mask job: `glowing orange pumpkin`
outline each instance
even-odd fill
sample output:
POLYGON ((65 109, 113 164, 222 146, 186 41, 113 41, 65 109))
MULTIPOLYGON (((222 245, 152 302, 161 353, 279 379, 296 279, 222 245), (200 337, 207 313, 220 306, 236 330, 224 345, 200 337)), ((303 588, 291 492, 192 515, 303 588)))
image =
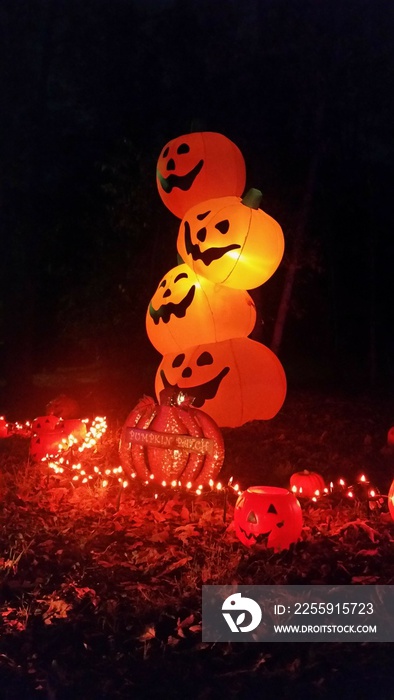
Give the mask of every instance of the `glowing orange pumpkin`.
POLYGON ((290 478, 290 489, 300 497, 311 498, 316 495, 320 495, 324 492, 325 484, 323 477, 319 474, 315 472, 311 472, 306 470, 294 473, 290 478))
POLYGON ((141 478, 146 480, 152 477, 168 485, 175 481, 177 485, 205 485, 217 476, 224 459, 224 445, 221 433, 215 422, 202 411, 194 408, 188 403, 187 398, 179 392, 173 394, 169 392, 166 397, 167 403, 160 405, 156 404, 152 398, 144 397, 127 418, 122 431, 119 448, 123 470, 129 477, 133 471, 141 478))
POLYGON ((260 286, 270 278, 279 266, 284 253, 284 239, 281 227, 273 218, 258 208, 262 194, 257 190, 251 190, 242 200, 234 195, 200 202, 189 210, 181 222, 177 242, 178 252, 182 259, 199 275, 205 276, 213 282, 231 287, 247 290, 260 286))
POLYGON ((177 137, 166 144, 161 153, 158 160, 156 177, 159 194, 166 207, 179 218, 183 217, 188 209, 202 201, 214 197, 220 197, 230 195, 241 195, 245 187, 246 171, 243 157, 237 146, 228 138, 218 133, 212 132, 199 132, 177 137))
POLYGON ((5 416, 0 416, 0 438, 4 438, 8 436, 8 430, 7 423, 4 417, 5 416))
POLYGON ((394 481, 393 481, 390 487, 388 495, 388 505, 389 511, 393 520, 394 520, 394 481))
POLYGON ((204 343, 217 342, 236 337, 248 336, 255 324, 256 312, 253 300, 246 291, 233 289, 215 284, 204 278, 197 276, 185 263, 169 271, 161 281, 149 305, 146 316, 146 328, 149 339, 156 349, 162 354, 179 351, 186 347, 204 343))
POLYGON ((286 378, 282 365, 274 353, 265 346, 248 338, 236 338, 218 343, 203 344, 185 349, 179 353, 170 353, 164 356, 156 374, 155 386, 156 396, 165 388, 183 391, 195 399, 192 406, 202 409, 212 417, 220 427, 236 427, 252 420, 270 420, 280 409, 286 396, 286 378))
POLYGON ((48 456, 56 456, 61 450, 62 440, 67 437, 62 429, 56 428, 58 429, 42 431, 36 434, 31 437, 29 453, 30 457, 33 461, 38 462, 44 459, 48 456))
POLYGON ((60 419, 54 415, 46 415, 44 416, 40 416, 34 419, 32 426, 32 433, 37 434, 49 431, 53 431, 57 425, 60 419))
POLYGON ((82 442, 85 437, 87 432, 86 423, 79 419, 67 419, 69 420, 59 421, 59 428, 64 432, 66 436, 72 435, 78 442, 82 442))
POLYGON ((283 488, 264 486, 254 486, 249 488, 238 497, 234 511, 234 521, 236 535, 243 544, 249 547, 255 544, 265 544, 267 548, 272 548, 276 551, 289 548, 291 544, 299 539, 302 529, 302 513, 300 505, 294 494, 283 488))

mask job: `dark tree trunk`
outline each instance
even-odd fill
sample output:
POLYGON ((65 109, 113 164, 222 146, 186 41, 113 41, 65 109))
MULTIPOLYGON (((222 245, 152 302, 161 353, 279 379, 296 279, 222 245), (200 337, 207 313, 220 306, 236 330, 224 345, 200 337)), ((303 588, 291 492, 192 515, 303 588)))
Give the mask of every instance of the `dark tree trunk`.
POLYGON ((314 149, 311 158, 303 197, 298 215, 293 237, 292 247, 290 251, 289 262, 286 271, 283 287, 277 314, 271 344, 271 348, 276 354, 279 353, 283 337, 286 322, 288 315, 296 277, 297 271, 300 267, 307 225, 310 213, 322 151, 322 144, 321 135, 324 118, 325 108, 325 100, 322 98, 319 105, 316 116, 314 140, 314 149))

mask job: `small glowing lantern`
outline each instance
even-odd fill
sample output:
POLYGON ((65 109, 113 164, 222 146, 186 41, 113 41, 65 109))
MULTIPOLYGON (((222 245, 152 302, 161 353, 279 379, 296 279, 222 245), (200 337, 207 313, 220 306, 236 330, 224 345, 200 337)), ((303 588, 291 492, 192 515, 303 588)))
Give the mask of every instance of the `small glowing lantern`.
POLYGON ((229 340, 186 348, 183 352, 171 353, 164 356, 156 374, 155 389, 157 398, 163 389, 180 390, 194 398, 193 407, 204 409, 220 427, 238 427, 251 420, 268 420, 274 417, 282 406, 286 395, 286 378, 282 365, 274 353, 264 345, 249 338, 236 338, 229 340))
POLYGON ((259 208, 262 195, 259 190, 251 189, 242 200, 238 197, 232 196, 202 201, 188 211, 181 222, 177 242, 178 252, 182 259, 186 263, 199 275, 205 276, 213 282, 244 290, 256 288, 268 280, 278 268, 284 253, 284 239, 281 227, 273 218, 259 208))
POLYGON ((216 423, 202 411, 192 408, 185 394, 179 393, 163 395, 163 404, 156 404, 152 398, 144 397, 127 418, 121 434, 119 449, 123 470, 128 478, 135 472, 142 480, 155 479, 165 484, 188 485, 206 485, 217 476, 224 459, 224 445, 222 435, 216 423))
POLYGON ((54 415, 46 415, 44 416, 40 416, 34 419, 32 425, 32 432, 35 434, 39 434, 50 431, 53 431, 58 424, 60 419, 54 415))
POLYGON ((30 443, 30 452, 29 450, 30 457, 33 461, 38 462, 43 460, 48 456, 55 456, 62 450, 62 441, 67 437, 61 428, 54 430, 50 430, 42 432, 32 436, 30 443))
POLYGON ((59 428, 63 431, 66 436, 72 435, 76 440, 78 442, 82 442, 85 437, 87 432, 86 423, 79 419, 67 419, 69 420, 59 421, 59 428))
POLYGON ((311 472, 307 470, 294 473, 290 478, 290 490, 300 497, 309 498, 323 494, 325 487, 325 483, 323 477, 319 474, 315 472, 311 472))
POLYGON ((7 437, 8 433, 8 429, 6 420, 5 420, 4 416, 0 416, 0 438, 4 438, 7 437))
POLYGON ((393 520, 394 520, 394 479, 390 487, 388 495, 388 505, 389 511, 393 520))
POLYGON ((148 337, 155 348, 163 355, 172 352, 178 352, 184 348, 203 343, 217 342, 236 337, 246 337, 254 328, 256 317, 254 301, 246 291, 234 289, 213 283, 202 277, 198 277, 188 265, 182 264, 169 271, 161 281, 149 305, 146 316, 146 326, 148 337))
POLYGON ((243 544, 249 547, 255 544, 265 544, 267 548, 272 548, 276 551, 289 548, 292 543, 297 542, 301 534, 303 521, 301 507, 295 495, 286 489, 277 487, 263 486, 251 486, 238 497, 234 511, 234 521, 236 535, 243 544))
POLYGON ((230 195, 241 195, 245 187, 246 171, 244 159, 238 147, 229 139, 221 134, 212 132, 199 132, 181 136, 174 139, 167 143, 160 154, 157 165, 156 178, 159 195, 167 208, 178 218, 182 218, 188 209, 202 201, 215 197, 220 197, 230 195))
POLYGON ((388 430, 387 437, 387 445, 394 448, 394 426, 393 426, 388 430))

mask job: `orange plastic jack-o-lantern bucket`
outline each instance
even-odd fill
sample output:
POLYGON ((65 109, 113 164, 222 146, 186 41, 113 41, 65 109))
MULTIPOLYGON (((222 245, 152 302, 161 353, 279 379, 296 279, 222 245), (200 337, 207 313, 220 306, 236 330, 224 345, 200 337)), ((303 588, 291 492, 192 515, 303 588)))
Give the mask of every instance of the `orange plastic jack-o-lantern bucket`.
POLYGON ((255 544, 264 545, 277 551, 288 548, 299 539, 303 524, 301 507, 295 495, 283 488, 264 486, 251 486, 238 497, 234 511, 234 521, 236 535, 243 544, 249 547, 255 544))

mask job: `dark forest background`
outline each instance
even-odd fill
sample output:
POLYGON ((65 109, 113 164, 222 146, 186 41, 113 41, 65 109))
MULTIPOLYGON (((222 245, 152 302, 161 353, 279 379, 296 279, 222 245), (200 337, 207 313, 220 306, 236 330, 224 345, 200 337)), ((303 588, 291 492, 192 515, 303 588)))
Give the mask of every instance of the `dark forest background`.
POLYGON ((393 247, 392 202, 394 146, 393 138, 394 6, 392 0, 354 0, 342 1, 291 0, 2 0, 0 7, 0 38, 2 55, 0 186, 1 245, 0 258, 0 376, 5 394, 27 393, 37 374, 66 367, 95 365, 128 378, 146 376, 146 393, 152 393, 155 368, 160 359, 145 335, 145 310, 161 276, 176 263, 177 220, 163 205, 156 190, 155 171, 157 158, 166 141, 189 131, 196 119, 205 130, 222 132, 240 147, 247 165, 247 186, 263 190, 263 208, 281 223, 286 239, 285 259, 273 278, 253 294, 262 315, 253 336, 276 350, 283 363, 291 385, 355 390, 394 389, 394 321, 392 305, 393 247))

